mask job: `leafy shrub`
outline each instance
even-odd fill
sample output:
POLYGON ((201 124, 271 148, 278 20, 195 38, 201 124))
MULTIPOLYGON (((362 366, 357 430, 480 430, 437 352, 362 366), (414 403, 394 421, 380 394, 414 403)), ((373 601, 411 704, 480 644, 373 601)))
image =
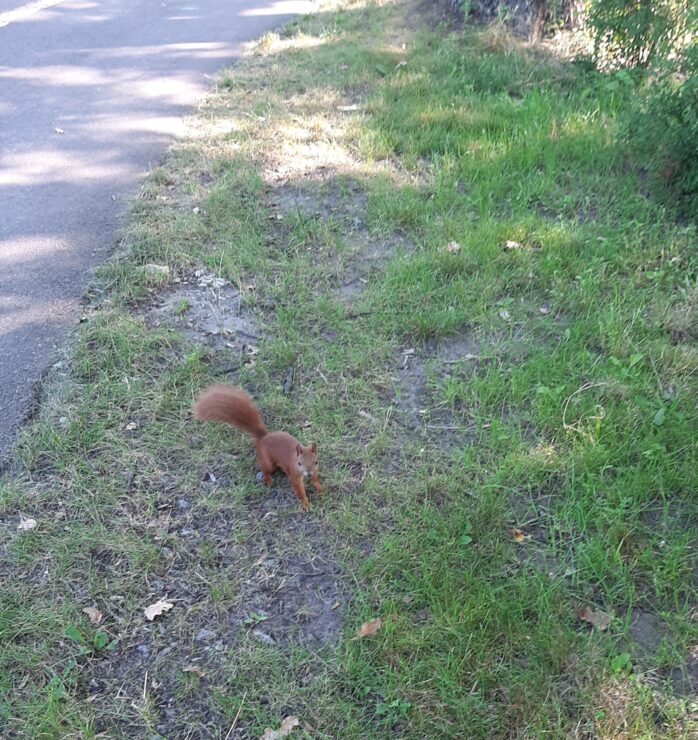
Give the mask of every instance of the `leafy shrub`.
POLYGON ((615 68, 647 67, 657 58, 666 58, 684 35, 692 0, 590 0, 588 7, 588 23, 594 35, 595 54, 601 66, 615 68))
POLYGON ((625 137, 638 157, 642 159, 654 180, 666 196, 676 196, 679 211, 684 215, 694 218, 698 217, 698 41, 676 54, 674 61, 665 64, 662 70, 646 82, 643 94, 639 97, 635 112, 631 116, 625 130, 625 137))

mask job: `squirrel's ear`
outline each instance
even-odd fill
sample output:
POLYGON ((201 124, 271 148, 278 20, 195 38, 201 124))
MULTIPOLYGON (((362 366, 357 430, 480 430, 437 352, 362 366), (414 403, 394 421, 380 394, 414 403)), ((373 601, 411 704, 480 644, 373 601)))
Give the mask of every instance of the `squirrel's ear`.
POLYGON ((296 452, 298 456, 301 456, 303 451, 302 448, 300 444, 296 444, 296 452))
POLYGON ((311 446, 310 444, 311 450, 314 454, 317 453, 317 446, 316 442, 311 442, 311 446))

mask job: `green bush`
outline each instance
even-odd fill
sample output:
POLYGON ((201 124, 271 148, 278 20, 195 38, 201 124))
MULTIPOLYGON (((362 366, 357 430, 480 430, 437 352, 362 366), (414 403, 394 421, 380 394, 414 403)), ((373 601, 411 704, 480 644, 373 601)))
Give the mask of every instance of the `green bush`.
POLYGON ((676 55, 675 59, 647 82, 625 129, 625 136, 636 156, 647 168, 654 182, 666 198, 671 198, 682 215, 691 218, 698 218, 698 41, 676 55))
POLYGON ((594 35, 596 64, 603 69, 638 69, 639 92, 626 119, 624 135, 638 161, 650 174, 653 182, 679 212, 690 217, 698 216, 698 9, 695 0, 588 0, 587 22, 594 35))
POLYGON ((588 7, 588 23, 594 35, 596 57, 602 66, 614 68, 648 67, 656 58, 666 58, 683 38, 693 0, 590 0, 588 7))

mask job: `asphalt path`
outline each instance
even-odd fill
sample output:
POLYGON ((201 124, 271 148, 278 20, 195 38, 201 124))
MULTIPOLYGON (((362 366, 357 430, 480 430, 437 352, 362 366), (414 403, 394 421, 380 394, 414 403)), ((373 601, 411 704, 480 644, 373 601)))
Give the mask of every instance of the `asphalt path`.
POLYGON ((240 45, 285 22, 295 14, 312 11, 313 3, 303 0, 41 0, 23 4, 21 0, 0 0, 0 463, 6 458, 15 432, 30 408, 36 381, 55 358, 56 351, 80 316, 80 301, 93 267, 106 259, 114 247, 119 216, 126 200, 136 192, 146 172, 159 161, 168 143, 181 131, 182 119, 212 82, 211 75, 239 55, 240 45))

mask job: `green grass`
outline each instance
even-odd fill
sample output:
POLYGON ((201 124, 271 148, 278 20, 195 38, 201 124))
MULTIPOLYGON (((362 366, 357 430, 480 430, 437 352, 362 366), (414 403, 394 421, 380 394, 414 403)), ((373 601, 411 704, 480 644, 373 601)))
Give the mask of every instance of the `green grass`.
POLYGON ((644 195, 640 167, 616 141, 616 126, 633 93, 627 87, 511 38, 499 27, 458 29, 427 24, 413 5, 342 3, 268 36, 220 82, 133 204, 120 251, 100 272, 91 289, 93 305, 66 358, 44 381, 42 410, 21 435, 14 467, 1 479, 0 726, 7 737, 221 737, 233 726, 254 738, 292 714, 301 719, 297 737, 689 737, 696 727, 689 678, 695 680, 698 336, 696 231, 644 195), (254 481, 254 455, 240 434, 192 422, 188 409, 196 392, 211 381, 235 382, 251 390, 270 427, 318 441, 326 493, 304 518, 284 482, 272 498, 254 481), (214 337, 196 321, 226 295, 196 289, 203 271, 222 277, 239 292, 236 312, 255 318, 259 338, 214 337), (613 615, 608 630, 593 629, 576 615, 584 605, 613 615), (141 610, 163 596, 176 604, 169 614, 146 624, 141 610), (324 625, 319 614, 338 614, 330 640, 299 640, 324 625), (373 638, 352 639, 360 624, 379 616, 383 626, 373 638), (40 522, 30 533, 15 532, 20 513, 40 522), (98 628, 81 611, 94 604, 105 614, 98 628), (275 633, 273 646, 254 639, 254 629, 275 633), (161 305, 169 295, 173 303, 164 323, 161 305), (205 676, 181 670, 193 662, 205 676))

